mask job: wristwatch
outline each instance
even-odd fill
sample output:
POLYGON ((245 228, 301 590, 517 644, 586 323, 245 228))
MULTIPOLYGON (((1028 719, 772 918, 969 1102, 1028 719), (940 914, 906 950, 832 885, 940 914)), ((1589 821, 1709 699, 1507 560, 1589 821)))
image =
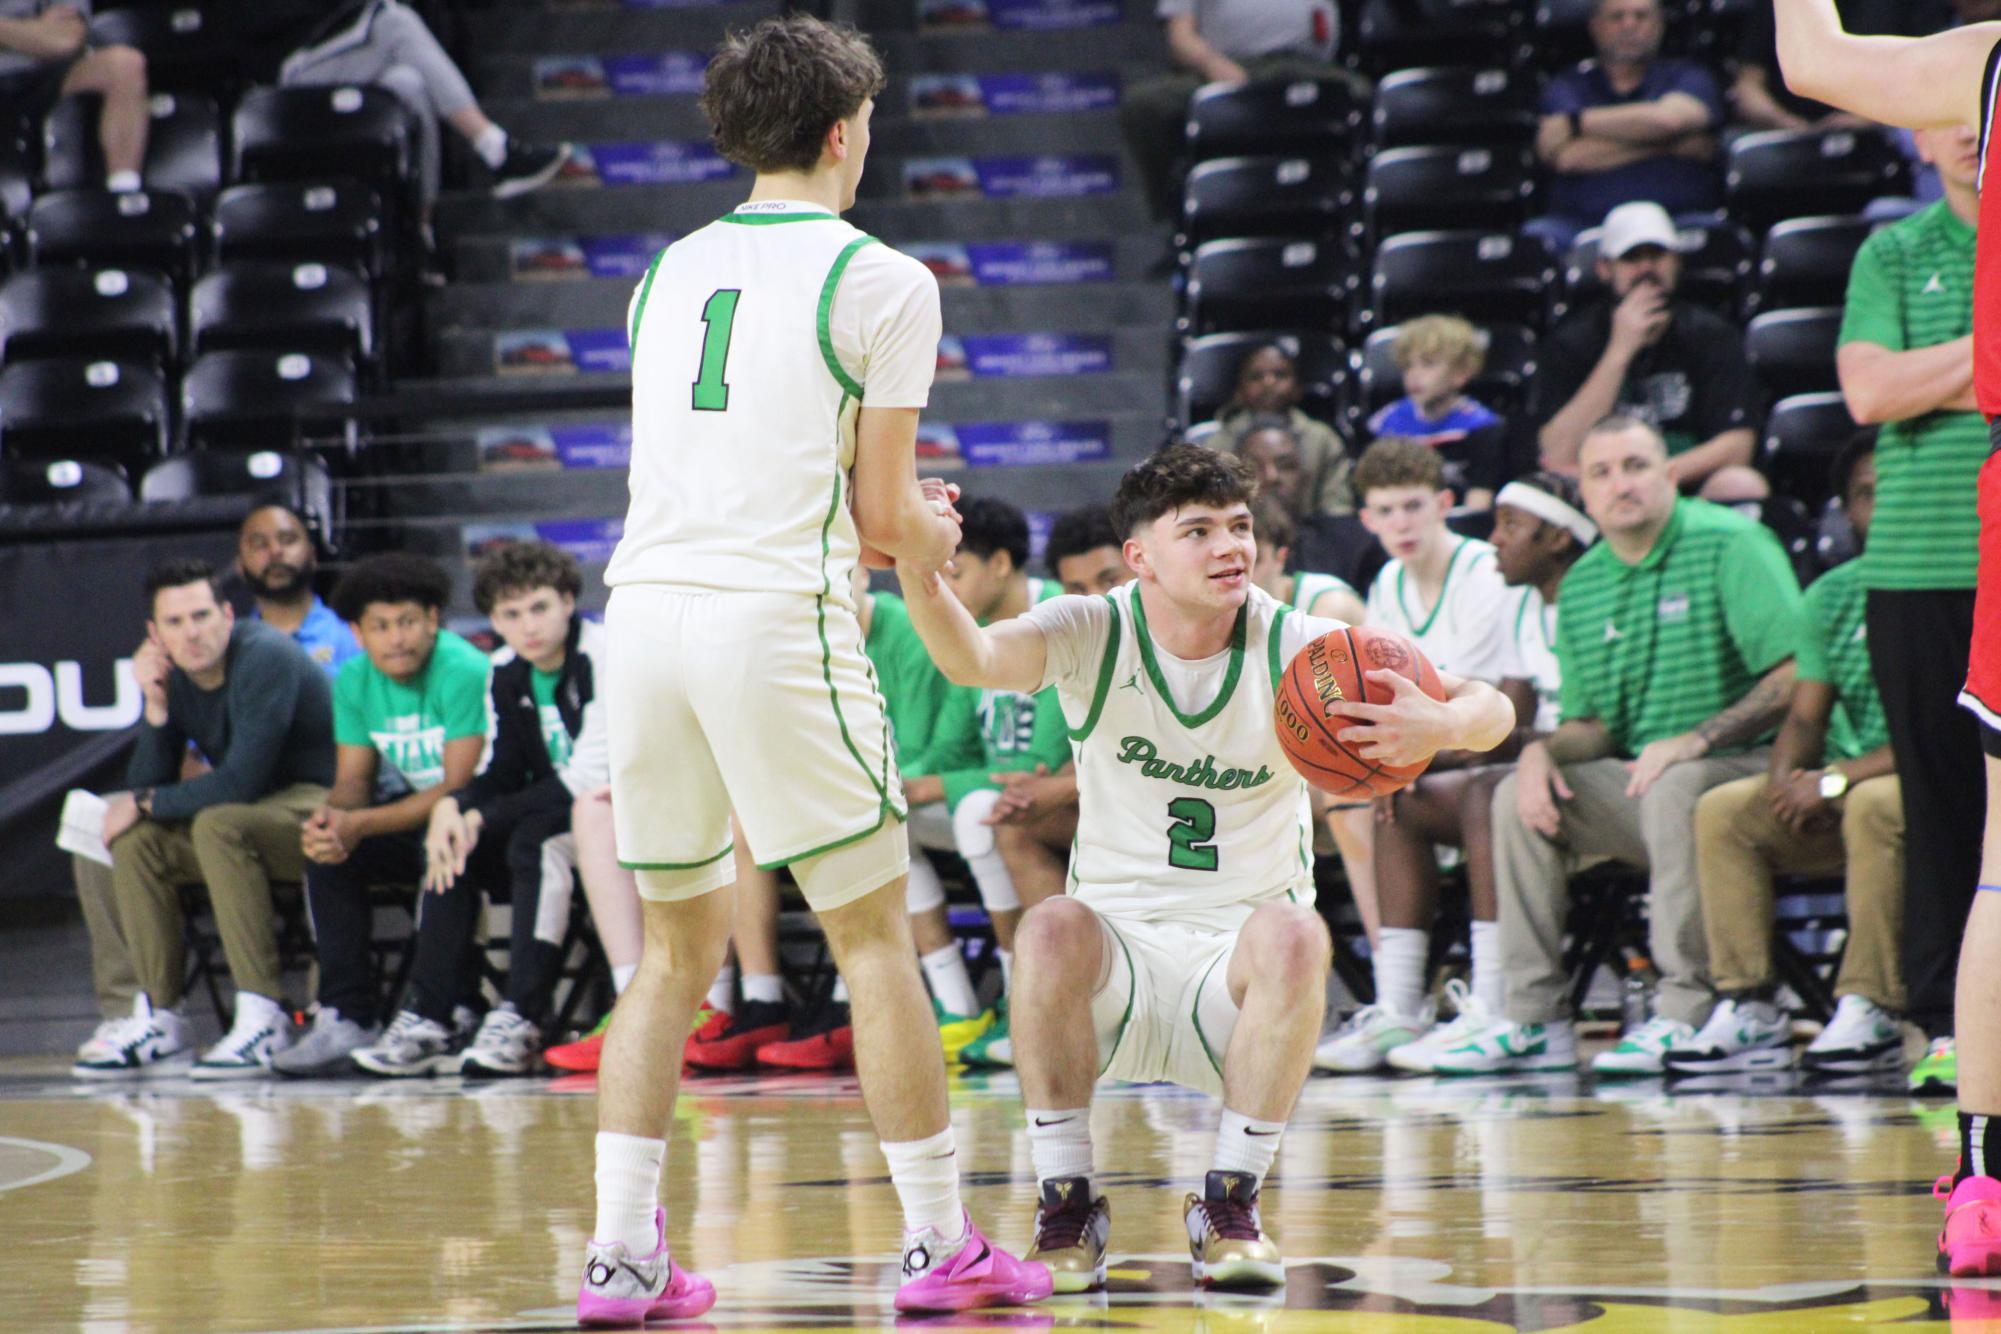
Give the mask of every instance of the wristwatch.
POLYGON ((1840 800, 1849 789, 1850 781, 1847 775, 1837 769, 1830 768, 1824 771, 1819 781, 1819 793, 1823 799, 1831 802, 1840 800))

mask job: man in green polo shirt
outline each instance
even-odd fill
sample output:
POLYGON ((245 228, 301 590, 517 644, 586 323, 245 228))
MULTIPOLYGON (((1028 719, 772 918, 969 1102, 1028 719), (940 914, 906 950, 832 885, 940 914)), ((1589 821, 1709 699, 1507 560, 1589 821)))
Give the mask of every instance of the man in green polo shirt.
POLYGON ((1793 687, 1793 655, 1804 634, 1802 602, 1794 575, 1776 539, 1758 523, 1707 502, 1679 499, 1665 440, 1637 418, 1614 415, 1588 431, 1580 451, 1582 498, 1605 538, 1574 565, 1560 587, 1561 722, 1554 735, 1524 747, 1516 770, 1495 792, 1493 818, 1507 1015, 1494 1026, 1437 1055, 1438 1074, 1569 1069, 1578 1063, 1561 945, 1569 903, 1568 876, 1584 858, 1606 857, 1650 872, 1651 952, 1662 975, 1656 1015, 1593 1063, 1601 1075, 1659 1074, 1665 1051, 1692 1038, 1712 1009, 1695 853, 1695 809, 1708 789, 1767 769, 1766 741, 1786 712, 1793 687))
POLYGON ((1853 263, 1838 358, 1842 392, 1857 423, 1882 425, 1876 458, 1880 481, 1877 515, 1859 575, 1867 593, 1868 642, 1907 811, 1903 960, 1912 1020, 1932 1039, 1950 1035, 1958 944, 1979 876, 1986 785, 1976 717, 1957 705, 1971 649, 1978 544, 1977 485, 1990 448, 1987 426, 1975 409, 1971 337, 1979 156, 1971 127, 1916 131, 1919 150, 1938 167, 1944 200, 1870 237, 1853 263))

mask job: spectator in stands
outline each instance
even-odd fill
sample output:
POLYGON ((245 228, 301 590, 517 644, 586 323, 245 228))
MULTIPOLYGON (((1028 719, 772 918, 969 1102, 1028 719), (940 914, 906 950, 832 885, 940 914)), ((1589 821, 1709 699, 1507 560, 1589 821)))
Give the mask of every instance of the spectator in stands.
POLYGON ((1659 0, 1596 0, 1589 28, 1598 57, 1551 79, 1543 94, 1536 152, 1551 174, 1547 215, 1529 222, 1524 231, 1541 237, 1558 256, 1567 251, 1576 235, 1622 203, 1650 199, 1675 215, 1709 212, 1718 208, 1717 135, 1725 116, 1720 93, 1713 75, 1694 62, 1659 56, 1666 25, 1659 0))
POLYGON ((1302 397, 1295 360, 1280 344, 1272 343, 1253 349, 1240 364, 1235 392, 1218 417, 1217 447, 1240 453, 1254 418, 1266 415, 1281 416, 1297 441, 1302 468, 1299 495, 1288 504, 1301 513, 1350 513, 1356 505, 1347 480, 1352 466, 1344 440, 1332 427, 1305 414, 1298 406, 1302 397))
POLYGON ((180 886, 204 882, 237 992, 233 1027, 194 1067, 197 1078, 232 1078, 262 1073, 291 1040, 291 1023, 284 1007, 271 884, 303 878, 298 831, 324 800, 334 772, 330 687, 301 647, 267 626, 234 616, 212 567, 198 560, 176 560, 157 567, 147 576, 147 640, 134 654, 133 669, 144 699, 143 723, 127 771, 132 790, 110 797, 102 834, 110 849, 119 929, 139 987, 131 1017, 81 1054, 74 1070, 84 1077, 130 1077, 188 1056, 190 1032, 179 1012, 186 972, 180 886), (192 742, 212 766, 195 778, 181 780, 182 763, 192 742))
POLYGON ((61 97, 75 93, 96 93, 103 99, 97 128, 110 190, 124 192, 139 191, 150 127, 147 67, 142 53, 125 45, 95 47, 88 45, 89 0, 0 0, 0 104, 9 114, 36 127, 61 97))
POLYGON ((1570 1069, 1578 1062, 1562 948, 1571 875, 1585 859, 1608 858, 1649 873, 1650 954, 1661 975, 1655 1016, 1593 1062, 1601 1075, 1658 1074, 1667 1049, 1688 1043, 1712 1009, 1695 854, 1695 810, 1704 791, 1768 769, 1767 740, 1787 710, 1804 623, 1800 593, 1783 549, 1764 526, 1717 505, 1677 496, 1666 443, 1655 427, 1632 416, 1613 416, 1592 429, 1583 443, 1581 487, 1587 512, 1604 536, 1565 576, 1557 636, 1562 720, 1552 735, 1524 746, 1515 771, 1496 790, 1492 811, 1502 956, 1506 977, 1505 1018, 1432 1059, 1437 1073, 1570 1069))
POLYGON ((490 699, 497 723, 489 762, 468 784, 437 801, 429 813, 424 887, 444 900, 471 898, 469 908, 426 900, 420 933, 477 920, 479 888, 464 875, 468 858, 482 843, 504 848, 511 919, 509 966, 503 1002, 488 1011, 464 1056, 463 1072, 472 1076, 525 1074, 532 1068, 562 962, 559 951, 567 932, 577 849, 571 834, 571 810, 579 796, 609 783, 609 744, 604 704, 596 691, 604 631, 575 611, 583 580, 575 558, 547 542, 507 542, 483 557, 474 571, 473 600, 506 644, 494 657, 490 699))
POLYGON ((1440 846, 1463 849, 1469 903, 1471 984, 1447 983, 1457 1016, 1402 1045, 1387 1048, 1368 1038, 1369 1024, 1358 1025, 1349 1042, 1324 1054, 1322 1067, 1348 1071, 1374 1070, 1385 1063, 1413 1072, 1430 1072, 1432 1057, 1480 1032, 1504 1011, 1504 983, 1494 866, 1492 798, 1520 746, 1556 730, 1561 672, 1554 652, 1558 589, 1566 573, 1596 538, 1596 526, 1583 512, 1575 480, 1546 471, 1507 484, 1497 499, 1493 534, 1497 568, 1512 593, 1500 612, 1510 634, 1498 685, 1515 703, 1519 724, 1511 742, 1486 755, 1442 754, 1413 786, 1376 804, 1375 871, 1383 923, 1374 957, 1381 961, 1377 1002, 1419 1016, 1421 1027, 1432 1022, 1423 1005, 1423 988, 1438 905, 1440 846))
POLYGON ((1338 44, 1338 8, 1328 0, 1157 0, 1155 13, 1163 22, 1168 47, 1178 72, 1129 86, 1122 95, 1120 121, 1156 220, 1174 217, 1179 204, 1175 166, 1183 144, 1189 99, 1198 88, 1211 83, 1238 85, 1254 81, 1318 80, 1355 82, 1355 77, 1331 62, 1338 44))
POLYGON ((1364 618, 1364 600, 1358 591, 1341 577, 1323 572, 1292 569, 1291 554, 1299 530, 1293 514, 1277 497, 1262 491, 1251 506, 1257 548, 1252 581, 1277 600, 1310 615, 1361 624, 1364 618))
POLYGON ((360 649, 349 629, 313 590, 318 560, 306 518, 286 500, 268 499, 259 503, 239 526, 236 570, 255 598, 254 616, 291 636, 332 679, 360 649))
POLYGON ((1615 412, 1643 419, 1662 433, 1672 457, 1675 480, 1687 491, 1727 486, 1732 500, 1768 494, 1761 477, 1750 468, 1763 403, 1746 358, 1743 336, 1735 325, 1704 308, 1676 297, 1681 271, 1677 230, 1664 209, 1650 202, 1617 207, 1605 219, 1597 270, 1610 289, 1610 298, 1571 315, 1544 341, 1531 416, 1539 423, 1543 467, 1573 474, 1578 468, 1581 441, 1594 423, 1615 412))
POLYGON ((1417 440, 1437 450, 1444 463, 1444 483, 1467 509, 1488 510, 1504 478, 1507 464, 1506 421, 1464 392, 1484 365, 1487 338, 1471 324, 1457 316, 1433 315, 1410 320, 1399 327, 1393 347, 1394 360, 1402 373, 1405 396, 1377 412, 1368 423, 1372 438, 1394 436, 1417 440))
MULTIPOLYGON (((311 1031, 272 1063, 283 1074, 308 1075, 336 1072, 365 1049, 377 1073, 424 1074, 447 1065, 477 899, 470 895, 436 896, 422 904, 423 916, 455 919, 415 934, 411 1008, 400 1010, 386 1035, 377 1028, 378 998, 371 951, 372 885, 418 886, 426 871, 424 832, 434 805, 469 784, 487 752, 490 663, 479 649, 439 624, 451 585, 447 573, 429 558, 389 552, 353 565, 334 590, 333 605, 365 650, 343 668, 332 689, 336 767, 333 790, 301 830, 307 895, 320 961, 317 1009, 311 1031)), ((477 847, 466 871, 480 884, 499 880, 495 843, 477 847)))
POLYGON ((1868 592, 1868 638, 1906 811, 1904 970, 1911 1020, 1937 1039, 1950 1033, 1958 941, 1978 878, 1985 785, 1976 719, 1957 704, 1971 642, 1979 525, 1975 502, 1977 477, 1989 451, 1988 426, 1973 409, 1971 338, 1979 148, 1970 127, 1925 130, 1917 135, 1921 149, 1939 166, 1946 199, 1870 236, 1853 261, 1837 360, 1842 392, 1857 423, 1880 426, 1878 506, 1858 577, 1868 592))
POLYGON ((1123 559, 1123 546, 1111 522, 1109 507, 1093 504, 1061 514, 1053 522, 1045 549, 1044 562, 1066 593, 1087 596, 1102 595, 1135 577, 1123 559))
MULTIPOLYGON (((1791 1019, 1777 1008, 1772 952, 1775 873, 1829 875, 1845 868, 1848 935, 1836 984, 1837 1014, 1801 1058, 1808 1070, 1851 1073, 1902 1068, 1904 990, 1898 952, 1902 932, 1904 819, 1895 764, 1870 663, 1859 566, 1852 560, 1819 577, 1804 593, 1807 633, 1799 645, 1797 690, 1773 748, 1770 771, 1716 787, 1697 806, 1696 840, 1703 914, 1718 1003, 1702 1031, 1666 1056, 1669 1070, 1693 1074, 1791 1066, 1791 1019)), ((1835 462, 1836 493, 1857 536, 1866 542, 1875 496, 1874 430, 1851 439, 1835 462)))

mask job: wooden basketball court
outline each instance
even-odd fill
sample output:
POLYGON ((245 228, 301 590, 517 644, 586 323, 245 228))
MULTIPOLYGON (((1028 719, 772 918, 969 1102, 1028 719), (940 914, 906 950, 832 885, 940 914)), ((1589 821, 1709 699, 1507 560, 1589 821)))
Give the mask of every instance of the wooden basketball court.
MULTIPOLYGON (((1264 1298, 1191 1292, 1180 1200, 1207 1167, 1216 1103, 1169 1087, 1106 1089, 1094 1116, 1099 1169, 1114 1204, 1110 1293, 918 1324, 969 1327, 1254 1331, 1648 1330, 2001 1329, 2001 1283, 1944 1285, 1934 1274, 1932 1177, 1951 1155, 1952 1105, 1886 1089, 1816 1093, 1766 1075, 1761 1086, 1669 1095, 1656 1080, 1620 1086, 1561 1076, 1486 1080, 1316 1080, 1309 1085, 1266 1192, 1265 1221, 1290 1263, 1287 1290, 1264 1298)), ((535 1330, 570 1328, 579 1260, 592 1216, 593 1080, 254 1083, 225 1089, 172 1078, 109 1088, 79 1085, 46 1059, 0 1070, 0 1328, 104 1331, 535 1330)), ((804 1077, 691 1080, 671 1137, 665 1188, 676 1257, 716 1279, 721 1301, 697 1326, 725 1330, 875 1328, 890 1324, 899 1215, 853 1080, 804 1077)), ((1034 1189, 1014 1078, 955 1076, 953 1109, 974 1213, 1004 1245, 1025 1244, 1034 1189)))

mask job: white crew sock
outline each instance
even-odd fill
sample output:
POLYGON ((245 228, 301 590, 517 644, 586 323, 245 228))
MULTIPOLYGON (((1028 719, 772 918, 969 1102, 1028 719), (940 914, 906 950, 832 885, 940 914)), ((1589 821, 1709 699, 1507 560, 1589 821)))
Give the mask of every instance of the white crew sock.
POLYGON ((954 1133, 949 1125, 944 1131, 922 1140, 880 1144, 904 1213, 904 1229, 909 1234, 931 1229, 947 1244, 965 1236, 965 1214, 960 1197, 954 1133))
POLYGON ((1090 1128, 1090 1108, 1086 1107, 1072 1109, 1026 1109, 1026 1119, 1031 1158, 1038 1182, 1071 1177, 1093 1178, 1094 1174, 1093 1146, 1090 1128))
POLYGON ((497 125, 490 125, 471 141, 473 149, 488 168, 498 170, 506 158, 508 143, 507 133, 497 125))
POLYGON ((944 1010, 953 1015, 967 1017, 978 1013, 978 1003, 962 951, 956 941, 920 956, 920 961, 933 995, 944 1010))
POLYGON ((1422 929, 1382 927, 1373 954, 1373 974, 1376 985, 1377 1003, 1405 1017, 1414 1017, 1419 1013, 1424 994, 1425 969, 1429 950, 1429 933, 1422 929))
POLYGON ((593 1239, 603 1243, 622 1242, 634 1257, 650 1256, 662 1241, 655 1225, 660 1172, 666 1146, 663 1140, 600 1131, 596 1137, 596 1172, 597 1212, 593 1239))
POLYGON ((1470 924, 1470 948, 1472 963, 1471 991, 1492 1016, 1501 1016, 1505 1007, 1505 973, 1502 961, 1499 922, 1474 920, 1470 924))
POLYGON ((741 980, 741 995, 746 1004, 753 1002, 776 1004, 783 1001, 782 979, 778 975, 752 974, 744 973, 741 980))
POLYGON ((106 181, 106 188, 113 192, 121 193, 138 192, 142 187, 142 179, 139 172, 131 170, 109 172, 106 181))
POLYGON ((611 972, 614 985, 615 995, 622 995, 636 974, 638 967, 637 963, 612 967, 611 972))
POLYGON ((1011 993, 1012 978, 1012 964, 1013 954, 1011 950, 997 946, 997 951, 1003 975, 1003 988, 1005 992, 1011 993))
POLYGON ((732 1012, 734 1008, 734 993, 736 978, 736 965, 726 962, 720 968, 706 998, 706 1002, 712 1009, 726 1013, 732 1012))
POLYGON ((1226 1108, 1220 1120, 1212 1169, 1251 1174, 1260 1184, 1268 1172, 1286 1123, 1257 1120, 1226 1108))

